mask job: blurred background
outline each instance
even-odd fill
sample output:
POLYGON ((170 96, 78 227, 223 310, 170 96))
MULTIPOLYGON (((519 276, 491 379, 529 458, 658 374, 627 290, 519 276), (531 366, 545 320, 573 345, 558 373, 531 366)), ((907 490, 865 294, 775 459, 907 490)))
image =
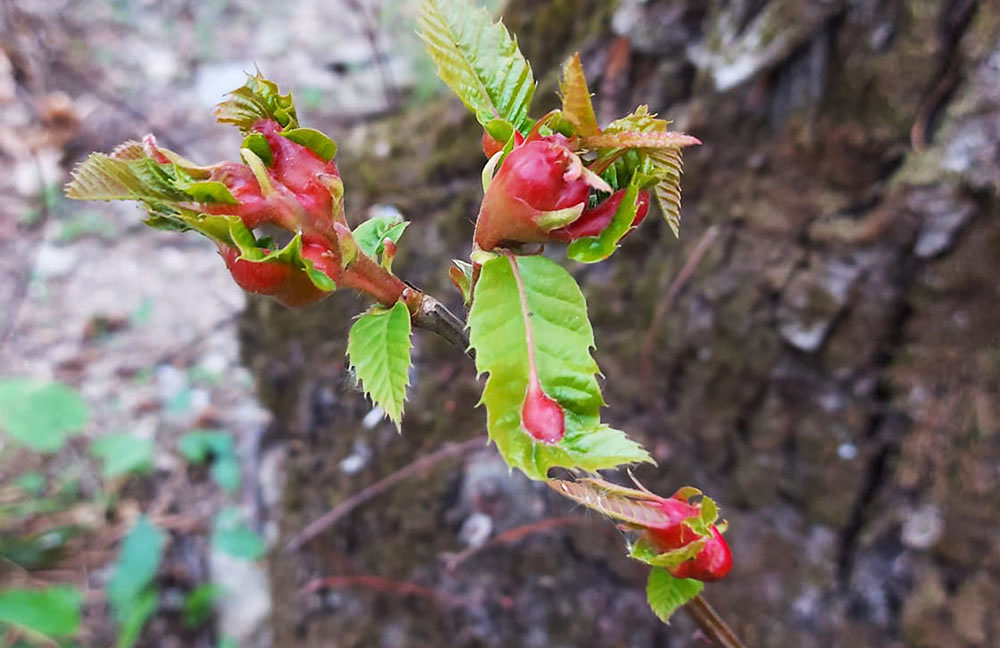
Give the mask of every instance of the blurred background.
MULTIPOLYGON (((253 647, 645 647, 705 645, 684 614, 666 628, 648 611, 643 590, 646 568, 627 560, 614 527, 507 469, 493 449, 481 446, 485 424, 471 363, 430 334, 415 333, 415 381, 401 436, 366 403, 344 367, 345 330, 365 303, 347 292, 299 313, 241 294, 207 240, 146 229, 134 204, 69 203, 60 194, 71 167, 88 154, 153 131, 160 143, 202 163, 236 158, 239 133, 213 123, 209 110, 256 66, 296 97, 301 121, 336 138, 352 223, 371 210, 397 209, 413 223, 401 243, 396 271, 461 312, 461 299, 446 279, 448 260, 467 256, 481 191, 480 128, 437 79, 415 36, 416 0, 0 0, 0 444, 0 646, 33 645, 15 622, 17 588, 71 584, 29 602, 46 630, 76 646, 253 647), (307 542, 294 542, 306 525, 345 501, 356 503, 307 542)), ((685 153, 683 225, 679 240, 655 217, 630 237, 610 264, 571 267, 589 299, 611 423, 643 441, 660 463, 636 473, 655 492, 695 484, 719 501, 729 522, 735 570, 705 593, 748 646, 1000 646, 1000 561, 1000 200, 1000 8, 994 0, 511 0, 487 5, 504 16, 540 80, 534 114, 555 106, 558 67, 579 50, 603 123, 644 103, 705 143, 685 153)))

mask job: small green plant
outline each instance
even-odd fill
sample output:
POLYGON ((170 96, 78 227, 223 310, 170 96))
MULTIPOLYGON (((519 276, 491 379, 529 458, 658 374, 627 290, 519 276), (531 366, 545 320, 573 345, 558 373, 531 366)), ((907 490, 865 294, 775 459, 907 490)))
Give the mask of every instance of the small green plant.
MULTIPOLYGON (((509 465, 560 493, 617 521, 631 536, 629 556, 652 566, 648 591, 652 609, 664 620, 700 592, 703 582, 725 578, 732 563, 715 503, 693 488, 683 488, 669 498, 599 479, 595 472, 653 460, 639 444, 602 421, 603 400, 593 353, 595 341, 583 294, 571 274, 539 249, 564 244, 569 261, 601 263, 613 255, 622 239, 641 225, 654 199, 675 234, 679 229, 681 150, 699 140, 673 131, 644 106, 604 126, 599 125, 578 54, 565 63, 560 88, 562 107, 535 119, 529 113, 536 85, 530 65, 505 27, 464 0, 423 0, 419 19, 421 36, 441 78, 477 118, 484 130, 480 145, 488 158, 482 173, 484 192, 468 260, 455 260, 449 274, 469 307, 466 325, 436 300, 397 277, 392 264, 408 223, 382 216, 351 227, 344 209, 345 188, 334 160, 338 147, 327 135, 300 125, 292 97, 258 72, 215 109, 217 119, 242 131, 241 161, 201 166, 157 145, 153 136, 123 144, 109 155, 93 154, 77 168, 66 194, 73 199, 140 201, 147 212, 147 224, 160 229, 198 232, 213 242, 236 283, 249 292, 266 295, 289 307, 309 306, 346 287, 367 295, 375 304, 355 320, 347 340, 350 363, 365 392, 397 426, 401 426, 409 377, 412 328, 426 329, 473 353, 478 371, 487 375, 481 403, 485 405, 489 437, 509 465), (288 232, 284 245, 259 232, 263 224, 288 232), (569 469, 576 479, 552 480, 551 468, 569 469)), ((214 543, 251 559, 264 550, 233 513, 225 511, 215 525, 214 543)), ((191 440, 188 458, 204 460, 191 440)))

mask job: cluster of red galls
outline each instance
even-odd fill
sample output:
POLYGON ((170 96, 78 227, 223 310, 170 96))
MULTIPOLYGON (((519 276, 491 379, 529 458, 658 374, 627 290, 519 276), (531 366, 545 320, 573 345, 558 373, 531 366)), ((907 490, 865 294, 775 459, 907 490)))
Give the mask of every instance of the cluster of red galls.
MULTIPOLYGON (((302 232, 302 256, 312 262, 313 267, 339 282, 343 275, 334 216, 335 205, 330 183, 339 183, 339 173, 333 160, 325 161, 308 148, 280 135, 281 127, 275 120, 261 119, 251 130, 264 136, 270 150, 270 158, 257 173, 266 173, 266 182, 258 177, 250 166, 236 162, 224 162, 214 166, 208 179, 225 184, 237 203, 210 203, 202 206, 210 214, 239 216, 248 230, 267 224, 292 232, 302 232)), ((331 294, 316 286, 305 271, 286 263, 249 261, 241 258, 241 252, 234 246, 218 242, 219 251, 236 283, 247 292, 271 296, 288 307, 301 307, 321 300, 331 294)), ((169 159, 157 150, 153 141, 146 140, 157 162, 169 163, 169 159)), ((265 256, 274 252, 261 246, 260 250, 265 256)))
MULTIPOLYGON (((654 505, 665 515, 669 522, 659 526, 643 528, 641 539, 646 541, 660 553, 681 550, 704 537, 686 524, 685 520, 699 517, 701 513, 700 507, 692 504, 680 492, 669 498, 659 498, 654 505)), ((713 524, 703 547, 694 557, 675 566, 667 568, 672 575, 678 578, 688 578, 706 582, 723 579, 730 571, 732 566, 731 550, 717 526, 713 524)))
MULTIPOLYGON (((507 245, 527 243, 568 242, 581 238, 599 235, 611 222, 625 194, 625 188, 617 191, 595 206, 589 206, 591 189, 594 185, 594 176, 585 172, 582 162, 572 149, 570 140, 561 134, 542 136, 533 131, 526 139, 515 133, 515 146, 505 159, 486 191, 476 225, 475 241, 481 249, 488 250, 507 245), (565 212, 566 224, 547 222, 547 215, 565 212)), ((649 192, 641 192, 637 202, 637 212, 631 226, 638 226, 647 214, 650 201, 649 192)), ((503 144, 484 132, 483 149, 488 158, 502 150, 503 144)))

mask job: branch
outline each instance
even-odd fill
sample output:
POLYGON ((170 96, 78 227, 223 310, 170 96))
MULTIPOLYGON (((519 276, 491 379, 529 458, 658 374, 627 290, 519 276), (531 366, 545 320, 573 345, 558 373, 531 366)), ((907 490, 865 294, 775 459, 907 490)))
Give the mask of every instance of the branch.
MULTIPOLYGON (((480 440, 475 439, 456 445, 447 445, 442 449, 421 458, 349 498, 309 525, 288 543, 288 548, 294 550, 311 540, 335 523, 353 509, 413 474, 426 469, 443 459, 459 455, 476 447, 482 447, 480 440)), ((453 346, 472 356, 465 323, 451 312, 438 299, 409 287, 401 296, 410 309, 414 325, 434 333, 453 346)), ((683 607, 705 635, 721 648, 745 648, 721 617, 702 596, 698 595, 683 607)), ((690 275, 718 233, 717 228, 711 228, 699 242, 671 292, 677 292, 690 275)))

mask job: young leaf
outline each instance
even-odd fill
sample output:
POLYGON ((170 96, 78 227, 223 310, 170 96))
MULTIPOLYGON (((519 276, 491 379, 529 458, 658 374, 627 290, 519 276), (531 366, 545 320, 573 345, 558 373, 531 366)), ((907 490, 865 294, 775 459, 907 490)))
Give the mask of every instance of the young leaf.
POLYGON ((187 595, 185 600, 183 621, 185 627, 192 629, 199 627, 209 620, 214 611, 215 603, 223 596, 223 591, 220 586, 210 583, 201 583, 187 595))
POLYGON ((578 134, 585 137, 597 136, 600 132, 591 99, 591 95, 587 86, 579 54, 577 51, 564 67, 560 87, 563 103, 562 114, 575 128, 578 134))
POLYGON ((244 522, 238 509, 228 508, 219 512, 215 519, 211 541, 214 548, 235 557, 250 560, 256 560, 267 554, 267 543, 244 522))
POLYGON ((383 210, 362 223, 352 232, 358 246, 364 254, 376 260, 384 251, 384 242, 386 238, 390 239, 393 243, 397 243, 409 224, 397 210, 383 210))
POLYGON ((132 648, 138 640, 147 621, 155 612, 158 606, 159 594, 155 588, 145 588, 126 606, 118 611, 119 632, 115 646, 119 648, 132 648))
POLYGON ((309 149, 325 162, 328 162, 334 158, 337 151, 337 146, 333 140, 323 133, 317 130, 309 128, 294 128, 290 129, 283 129, 280 134, 284 137, 309 149))
MULTIPOLYGON (((112 577, 108 584, 108 598, 113 607, 120 612, 126 611, 144 589, 153 582, 161 560, 166 538, 165 534, 144 516, 140 516, 137 520, 123 542, 112 577)), ((126 615, 116 614, 120 622, 126 615)))
POLYGON ((647 599, 651 608, 658 618, 665 623, 669 623, 669 619, 675 611, 698 595, 704 587, 703 582, 691 579, 679 579, 674 577, 664 568, 654 567, 651 572, 647 584, 647 599))
POLYGON ((629 557, 652 566, 665 568, 674 567, 694 558, 705 546, 708 540, 704 537, 672 550, 662 551, 651 543, 646 537, 640 537, 630 548, 629 557))
POLYGON ((192 430, 181 437, 178 442, 178 450, 189 462, 199 464, 211 460, 210 474, 213 480, 227 492, 232 493, 238 490, 241 476, 239 460, 234 448, 232 438, 228 433, 209 430, 192 430))
POLYGON ((659 498, 636 490, 618 486, 601 480, 582 479, 577 481, 549 480, 549 486, 567 498, 619 521, 644 527, 665 527, 671 525, 671 520, 655 503, 659 498))
POLYGON ((248 75, 246 83, 241 87, 229 93, 229 98, 216 106, 214 112, 218 122, 235 124, 243 133, 249 133, 255 124, 262 119, 273 119, 286 129, 295 129, 298 125, 295 107, 291 94, 280 95, 277 84, 267 79, 258 71, 255 75, 248 75))
POLYGON ((376 405, 380 406, 399 429, 409 380, 411 323, 409 311, 404 303, 398 301, 391 309, 375 308, 358 317, 349 332, 347 350, 352 368, 366 393, 376 405))
POLYGON ((584 137, 581 143, 584 148, 594 149, 603 148, 640 148, 644 149, 679 148, 701 144, 701 141, 694 137, 683 133, 671 132, 639 132, 625 131, 623 132, 610 132, 602 134, 584 137))
POLYGON ((89 421, 90 413, 88 406, 76 390, 61 383, 18 378, 0 380, 0 428, 20 443, 39 452, 47 453, 59 450, 70 436, 77 435, 89 421))
POLYGON ((485 9, 477 9, 466 0, 423 0, 419 15, 420 35, 437 67, 438 75, 458 96, 484 126, 497 117, 506 120, 523 134, 531 127, 528 112, 536 84, 529 64, 517 47, 516 42, 500 22, 494 23, 485 9))
POLYGON ((601 147, 596 167, 603 168, 605 161, 614 159, 630 149, 641 151, 654 164, 652 173, 659 179, 653 190, 664 217, 675 236, 679 235, 680 214, 681 147, 701 143, 695 138, 683 134, 667 132, 669 122, 656 118, 645 105, 638 107, 632 114, 613 122, 597 138, 588 138, 589 146, 601 147))
POLYGON ((70 636, 76 633, 80 624, 80 611, 84 595, 75 587, 64 585, 52 585, 38 589, 29 589, 15 588, 0 590, 0 628, 8 624, 16 629, 40 635, 55 643, 52 638, 70 636))
POLYGON ((481 400, 487 409, 489 434, 508 463, 534 479, 545 480, 548 469, 555 466, 593 471, 635 461, 651 461, 647 452, 619 431, 601 424, 599 415, 603 400, 596 378, 598 368, 590 353, 595 343, 583 296, 572 277, 558 265, 543 256, 519 257, 497 256, 483 263, 469 318, 471 347, 475 349, 478 373, 489 373, 481 400), (556 443, 540 441, 525 427, 522 410, 534 379, 546 396, 554 400, 564 414, 565 433, 556 443))
POLYGON ((596 236, 583 237, 572 242, 567 251, 568 257, 582 263, 593 263, 601 261, 609 257, 617 248, 617 244, 631 228, 638 211, 638 201, 639 190, 638 183, 633 180, 640 176, 636 175, 629 185, 609 225, 596 236))
POLYGON ((90 448, 91 453, 102 460, 103 464, 102 474, 106 478, 112 478, 132 472, 140 473, 149 471, 152 467, 154 447, 154 441, 147 439, 141 439, 128 433, 103 436, 92 442, 90 448))

